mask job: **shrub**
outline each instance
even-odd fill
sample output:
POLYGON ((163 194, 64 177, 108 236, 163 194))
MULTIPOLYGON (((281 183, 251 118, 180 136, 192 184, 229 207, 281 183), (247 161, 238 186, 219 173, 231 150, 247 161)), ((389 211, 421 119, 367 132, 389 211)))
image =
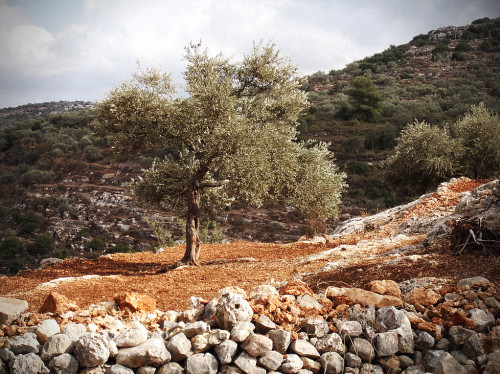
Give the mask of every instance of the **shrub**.
POLYGON ((88 246, 89 250, 92 251, 100 251, 104 249, 105 247, 105 243, 103 239, 99 238, 93 238, 90 242, 88 246))
POLYGON ((21 176, 21 184, 25 186, 38 183, 46 183, 54 179, 56 175, 52 172, 48 171, 44 171, 36 169, 33 169, 28 171, 21 176))
POLYGON ((52 235, 45 233, 43 233, 36 238, 34 242, 27 245, 27 249, 28 253, 34 256, 47 254, 52 253, 55 249, 55 241, 52 235))
POLYGON ((0 245, 0 251, 2 255, 5 259, 13 259, 19 254, 23 251, 24 246, 22 242, 22 241, 15 237, 9 237, 4 239, 0 245))
POLYGON ((25 213, 21 213, 17 212, 12 215, 16 223, 20 226, 19 230, 19 234, 23 235, 24 234, 28 235, 34 232, 36 228, 40 225, 41 220, 39 216, 33 211, 28 211, 25 213))
POLYGON ((15 260, 11 261, 8 267, 9 272, 13 273, 14 274, 18 273, 19 271, 24 269, 25 265, 23 260, 19 259, 13 259, 15 260))
POLYGON ((500 117, 487 109, 484 103, 481 103, 477 106, 472 106, 471 111, 466 114, 464 118, 456 122, 454 126, 457 134, 464 149, 463 156, 461 159, 461 164, 466 174, 471 177, 478 178, 485 178, 496 177, 500 171, 500 117))
POLYGON ((415 121, 414 125, 409 125, 402 131, 395 149, 395 154, 387 160, 387 168, 386 177, 388 182, 411 193, 421 193, 435 187, 441 182, 453 175, 456 169, 460 148, 458 143, 451 138, 448 129, 435 127, 423 122, 415 121))
POLYGON ((125 244, 120 243, 110 248, 109 252, 112 253, 129 253, 133 252, 132 248, 128 246, 125 244))

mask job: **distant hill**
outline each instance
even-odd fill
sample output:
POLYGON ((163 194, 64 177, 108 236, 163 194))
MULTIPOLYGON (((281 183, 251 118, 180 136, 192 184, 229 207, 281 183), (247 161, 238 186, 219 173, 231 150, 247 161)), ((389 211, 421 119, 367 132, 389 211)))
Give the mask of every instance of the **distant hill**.
POLYGON ((0 109, 0 127, 6 125, 33 118, 44 117, 50 114, 59 114, 76 111, 87 110, 93 108, 94 104, 88 101, 60 101, 56 102, 48 102, 32 104, 28 104, 16 107, 11 107, 0 109))
POLYGON ((304 89, 309 92, 310 109, 302 119, 300 128, 302 136, 330 142, 339 164, 348 172, 349 191, 344 200, 344 212, 347 216, 386 208, 411 198, 407 196, 400 196, 387 185, 382 178, 384 162, 391 154, 399 132, 410 122, 423 120, 434 125, 453 124, 475 105, 483 101, 490 110, 500 112, 500 18, 494 19, 483 18, 465 26, 449 26, 414 37, 409 43, 393 46, 382 52, 352 63, 340 70, 332 70, 327 73, 319 71, 305 78, 304 89), (361 78, 372 82, 375 93, 379 98, 374 119, 366 119, 356 109, 352 92, 352 82, 361 78))
MULTIPOLYGON (((0 273, 14 273, 22 268, 37 266, 42 257, 91 256, 118 251, 153 249, 163 243, 182 238, 183 222, 169 212, 139 205, 131 195, 126 183, 140 174, 142 168, 150 167, 156 151, 114 160, 106 138, 97 137, 91 129, 93 103, 81 101, 71 102, 60 101, 0 109, 0 273)), ((361 215, 366 215, 413 199, 394 190, 384 180, 384 161, 392 154, 399 132, 416 118, 436 125, 453 123, 469 110, 472 104, 485 103, 489 109, 500 111, 500 20, 480 19, 467 26, 442 28, 413 38, 408 44, 391 47, 387 50, 348 65, 344 69, 312 74, 304 79, 304 89, 308 91, 311 107, 300 120, 300 137, 311 139, 329 141, 337 159, 337 163, 348 175, 349 188, 343 198, 340 221, 361 215), (360 92, 370 99, 366 103, 356 97, 360 92), (352 85, 356 80, 361 84, 355 91, 352 85)), ((296 212, 280 205, 256 208, 235 204, 229 210, 203 223, 202 233, 207 241, 218 241, 222 238, 268 242, 287 242, 296 240, 305 233, 305 220, 296 212)), ((332 231, 336 222, 329 222, 332 231)))

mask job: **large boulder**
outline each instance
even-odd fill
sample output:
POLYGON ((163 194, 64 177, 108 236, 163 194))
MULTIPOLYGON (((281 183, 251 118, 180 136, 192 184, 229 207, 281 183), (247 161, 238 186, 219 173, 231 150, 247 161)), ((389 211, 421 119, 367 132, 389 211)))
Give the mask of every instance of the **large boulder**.
POLYGON ((24 312, 28 309, 28 303, 24 300, 22 300, 11 298, 0 297, 0 325, 5 324, 9 324, 18 318, 24 312))
POLYGON ((135 347, 129 348, 124 348, 119 350, 116 356, 116 363, 131 368, 138 368, 142 366, 147 366, 158 367, 165 364, 171 360, 171 355, 166 347, 163 339, 156 338, 152 338, 135 347))
POLYGON ((249 322, 252 320, 253 310, 247 300, 240 294, 230 292, 222 295, 216 312, 216 320, 219 327, 228 331, 230 331, 240 322, 249 322))

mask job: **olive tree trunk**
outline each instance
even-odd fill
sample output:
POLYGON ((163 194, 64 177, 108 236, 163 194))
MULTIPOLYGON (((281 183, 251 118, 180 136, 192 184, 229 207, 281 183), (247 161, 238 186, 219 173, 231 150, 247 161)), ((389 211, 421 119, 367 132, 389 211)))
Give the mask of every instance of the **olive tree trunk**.
POLYGON ((199 232, 200 224, 200 208, 201 192, 198 188, 188 192, 187 199, 186 235, 186 248, 185 253, 181 261, 181 264, 194 265, 199 265, 199 260, 200 250, 201 244, 199 232))

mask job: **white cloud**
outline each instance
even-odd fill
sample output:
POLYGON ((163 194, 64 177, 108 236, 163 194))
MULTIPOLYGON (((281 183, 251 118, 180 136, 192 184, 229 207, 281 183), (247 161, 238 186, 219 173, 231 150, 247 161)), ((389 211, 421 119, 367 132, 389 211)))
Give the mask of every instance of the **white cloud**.
POLYGON ((13 100, 33 101, 44 97, 57 100, 74 98, 98 100, 121 80, 129 79, 138 58, 144 66, 152 65, 159 66, 179 80, 185 64, 182 60, 185 46, 191 41, 201 41, 212 52, 240 58, 243 53, 251 50, 253 41, 273 41, 284 55, 289 56, 303 74, 309 74, 319 70, 339 69, 353 61, 383 50, 393 44, 405 43, 414 36, 434 28, 451 24, 462 24, 483 16, 494 17, 500 15, 497 5, 490 0, 478 0, 471 3, 465 0, 424 0, 420 2, 391 2, 360 0, 349 2, 333 0, 166 0, 75 0, 80 6, 62 6, 56 1, 47 1, 42 15, 37 13, 29 0, 0 0, 0 98, 0 107, 14 104, 13 100), (65 18, 63 12, 73 12, 65 18))

